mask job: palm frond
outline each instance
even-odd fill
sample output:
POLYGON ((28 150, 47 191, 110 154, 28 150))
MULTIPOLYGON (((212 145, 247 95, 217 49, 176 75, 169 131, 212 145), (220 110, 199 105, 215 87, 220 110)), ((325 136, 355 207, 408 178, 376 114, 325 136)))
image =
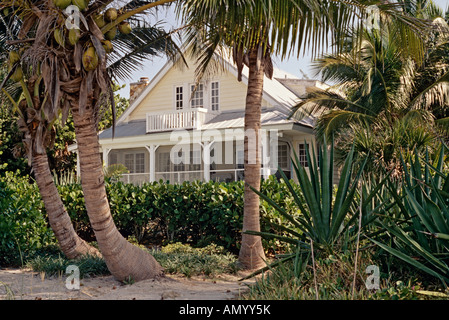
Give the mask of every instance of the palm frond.
POLYGON ((144 66, 144 62, 158 56, 165 55, 174 60, 181 52, 180 48, 173 40, 170 33, 168 33, 157 25, 150 26, 141 22, 140 25, 133 28, 131 34, 119 34, 113 43, 114 47, 114 51, 109 56, 109 62, 107 67, 111 77, 122 80, 131 77, 133 72, 140 70, 144 66))

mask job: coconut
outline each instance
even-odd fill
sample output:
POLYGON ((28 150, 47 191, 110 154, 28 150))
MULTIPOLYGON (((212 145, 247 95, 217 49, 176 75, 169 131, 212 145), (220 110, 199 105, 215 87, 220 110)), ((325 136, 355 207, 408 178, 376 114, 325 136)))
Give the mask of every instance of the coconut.
POLYGON ((61 9, 65 9, 66 8, 71 4, 71 0, 52 0, 54 1, 54 5, 59 8, 61 9))
POLYGON ((105 41, 102 41, 103 48, 104 48, 106 53, 111 53, 113 50, 113 46, 111 42, 112 41, 107 40, 103 40, 105 41))
POLYGON ((94 21, 100 29, 104 26, 105 26, 106 22, 105 23, 104 16, 101 14, 97 15, 94 19, 94 21))
POLYGON ((107 32, 106 31, 105 38, 108 40, 113 40, 115 37, 117 33, 117 28, 113 27, 115 28, 113 28, 107 32))
POLYGON ((88 7, 89 1, 90 0, 71 0, 72 4, 78 7, 81 11, 86 9, 88 7))
POLYGON ((13 74, 11 75, 11 79, 16 82, 18 82, 22 80, 23 78, 23 72, 21 67, 19 65, 15 70, 13 74))
POLYGON ((104 15, 106 21, 111 22, 117 19, 118 14, 116 9, 114 8, 110 8, 108 9, 107 9, 104 15))
POLYGON ((65 46, 65 40, 64 33, 62 29, 55 29, 54 32, 54 38, 59 45, 63 47, 65 46))
POLYGON ((68 40, 70 45, 74 46, 78 41, 80 37, 80 30, 78 29, 73 28, 69 30, 68 40))
POLYGON ((90 46, 84 53, 82 59, 83 66, 87 72, 95 69, 97 67, 99 59, 94 47, 90 46))
POLYGON ((127 34, 131 33, 132 29, 128 22, 121 22, 118 27, 119 31, 124 34, 127 34))
POLYGON ((9 64, 12 66, 17 62, 20 60, 20 56, 18 52, 14 51, 10 51, 9 54, 9 64))

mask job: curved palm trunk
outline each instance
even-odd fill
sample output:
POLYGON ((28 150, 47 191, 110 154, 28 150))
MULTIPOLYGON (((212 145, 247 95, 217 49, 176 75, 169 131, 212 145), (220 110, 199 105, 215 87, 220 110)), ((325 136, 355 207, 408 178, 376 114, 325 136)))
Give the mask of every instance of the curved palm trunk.
POLYGON ((100 146, 98 140, 91 99, 81 116, 77 102, 72 101, 71 106, 74 123, 79 155, 81 180, 82 187, 84 194, 86 207, 91 225, 94 231, 98 244, 99 248, 112 275, 120 281, 131 279, 137 281, 150 278, 154 278, 163 274, 162 268, 153 256, 128 242, 120 233, 116 227, 111 214, 106 192, 102 167, 102 159, 99 152, 100 146))
MULTIPOLYGON (((264 64, 263 59, 259 60, 260 65, 257 69, 257 49, 252 49, 249 53, 249 73, 245 112, 245 131, 244 150, 245 158, 244 175, 245 179, 244 196, 244 207, 243 232, 248 230, 255 231, 260 231, 260 227, 259 196, 251 190, 250 186, 260 191, 261 170, 260 151, 259 145, 261 122, 261 109, 263 89, 264 69, 264 64), (248 159, 248 155, 254 155, 255 152, 256 159, 248 159), (248 138, 255 135, 256 141, 248 138)), ((242 239, 241 248, 239 254, 239 261, 244 269, 254 269, 262 267, 266 265, 264 261, 265 256, 260 236, 243 234, 242 239)))
POLYGON ((72 222, 67 212, 61 199, 49 168, 48 158, 46 154, 36 154, 32 156, 32 166, 36 182, 38 186, 48 217, 50 225, 57 239, 61 249, 68 259, 74 259, 84 255, 100 255, 98 250, 87 243, 77 235, 73 227, 72 222))

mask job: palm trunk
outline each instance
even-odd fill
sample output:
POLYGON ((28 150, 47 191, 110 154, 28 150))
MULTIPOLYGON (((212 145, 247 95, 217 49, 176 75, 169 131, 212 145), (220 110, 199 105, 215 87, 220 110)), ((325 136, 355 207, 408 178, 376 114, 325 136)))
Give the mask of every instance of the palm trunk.
POLYGON ((122 281, 131 279, 137 281, 150 278, 154 278, 163 274, 162 268, 153 256, 128 242, 120 233, 116 227, 111 214, 106 192, 102 167, 102 159, 100 153, 100 149, 94 117, 91 98, 82 115, 81 116, 77 102, 72 100, 71 107, 74 123, 79 155, 81 182, 84 194, 86 207, 91 225, 94 231, 98 244, 100 250, 111 273, 117 280, 122 281))
MULTIPOLYGON (((260 191, 261 170, 260 151, 259 145, 261 122, 261 109, 263 89, 264 69, 264 61, 259 61, 261 65, 257 69, 257 49, 254 49, 249 52, 249 73, 245 112, 245 131, 244 150, 245 158, 244 175, 245 179, 244 196, 244 205, 243 232, 248 230, 255 231, 260 231, 259 196, 250 189, 250 186, 260 191), (254 154, 254 148, 255 150, 256 159, 248 159, 248 156, 254 154), (255 142, 247 137, 256 136, 255 142)), ((241 247, 239 254, 239 261, 243 268, 248 269, 255 269, 265 266, 265 256, 260 236, 248 235, 243 233, 241 247)))
POLYGON ((36 182, 38 186, 48 217, 49 222, 62 251, 68 259, 74 259, 84 255, 100 255, 97 249, 88 244, 77 235, 73 227, 72 222, 67 212, 61 199, 49 168, 48 158, 46 154, 36 154, 32 156, 32 166, 36 182))

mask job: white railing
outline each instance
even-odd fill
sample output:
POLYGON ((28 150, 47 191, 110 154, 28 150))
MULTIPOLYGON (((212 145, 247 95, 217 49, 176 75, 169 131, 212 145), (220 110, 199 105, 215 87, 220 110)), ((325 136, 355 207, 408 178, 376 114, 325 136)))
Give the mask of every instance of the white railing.
POLYGON ((147 113, 146 118, 147 119, 146 128, 147 133, 154 132, 171 130, 180 129, 201 129, 202 124, 211 119, 215 114, 208 112, 208 110, 204 108, 194 108, 196 109, 182 110, 171 112, 147 113))
MULTIPOLYGON (((168 181, 171 183, 182 183, 185 181, 204 181, 204 171, 200 170, 195 171, 184 171, 162 172, 155 172, 155 180, 157 181, 161 180, 165 182, 168 181)), ((214 181, 229 182, 241 180, 243 179, 243 169, 224 169, 220 170, 210 170, 210 179, 214 181)), ((131 183, 136 185, 140 185, 147 182, 150 182, 150 173, 130 173, 128 174, 121 174, 120 180, 125 183, 131 183)))

